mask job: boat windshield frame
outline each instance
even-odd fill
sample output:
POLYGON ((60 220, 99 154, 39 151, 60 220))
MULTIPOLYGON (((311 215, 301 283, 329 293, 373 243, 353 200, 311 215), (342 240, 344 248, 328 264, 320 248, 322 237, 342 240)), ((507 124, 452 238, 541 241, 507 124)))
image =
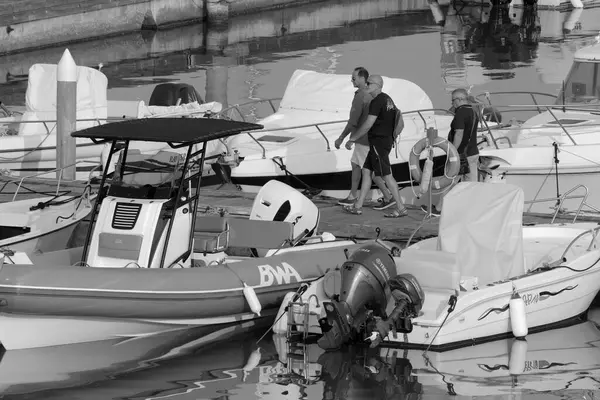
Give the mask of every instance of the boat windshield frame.
MULTIPOLYGON (((113 155, 122 150, 120 156, 126 162, 130 142, 142 140, 167 143, 173 149, 187 147, 187 151, 183 159, 176 162, 175 175, 171 182, 175 187, 170 187, 169 196, 173 202, 173 211, 189 204, 193 217, 197 214, 202 175, 208 141, 229 137, 244 131, 262 129, 263 125, 221 119, 215 120, 203 118, 159 118, 124 121, 96 126, 72 133, 72 137, 81 137, 88 138, 97 143, 111 143, 100 184, 99 194, 96 198, 90 217, 90 222, 83 248, 81 263, 87 265, 88 252, 95 225, 96 215, 103 198, 108 194, 107 179, 113 155), (132 130, 132 126, 136 128, 147 127, 145 132, 132 130), (189 185, 196 188, 194 195, 188 192, 189 185), (176 176, 181 169, 181 176, 176 176), (164 132, 170 132, 165 137, 164 132), (124 147, 119 146, 124 143, 124 147)), ((178 257, 173 264, 186 260, 193 254, 193 242, 196 218, 191 218, 191 228, 188 240, 188 250, 178 257)), ((169 243, 170 237, 174 223, 174 211, 169 219, 165 243, 169 243)), ((159 267, 163 269, 168 246, 163 246, 159 267)))
POLYGON ((588 106, 598 106, 600 109, 600 63, 581 60, 575 60, 568 73, 563 83, 556 101, 555 105, 588 106))

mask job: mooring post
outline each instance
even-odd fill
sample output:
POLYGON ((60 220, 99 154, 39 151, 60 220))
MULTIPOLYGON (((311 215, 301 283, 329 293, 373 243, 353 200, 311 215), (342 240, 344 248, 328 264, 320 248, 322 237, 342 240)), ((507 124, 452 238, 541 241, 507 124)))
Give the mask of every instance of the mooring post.
POLYGON ((61 178, 61 168, 71 165, 62 172, 62 179, 69 180, 75 180, 76 176, 76 168, 74 165, 76 158, 76 143, 75 138, 71 137, 71 134, 76 128, 77 82, 77 66, 68 49, 65 50, 57 66, 57 123, 56 127, 57 131, 56 143, 57 151, 57 179, 61 178))

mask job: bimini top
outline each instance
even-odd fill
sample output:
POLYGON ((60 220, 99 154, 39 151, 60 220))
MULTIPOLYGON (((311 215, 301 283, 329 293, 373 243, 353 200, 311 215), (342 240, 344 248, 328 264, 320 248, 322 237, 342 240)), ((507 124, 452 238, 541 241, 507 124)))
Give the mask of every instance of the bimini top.
POLYGON ((70 135, 74 137, 88 138, 97 143, 107 142, 117 140, 160 142, 165 142, 174 147, 179 147, 228 137, 246 131, 262 129, 263 125, 220 119, 194 118, 145 118, 128 120, 121 122, 108 123, 74 132, 70 135))

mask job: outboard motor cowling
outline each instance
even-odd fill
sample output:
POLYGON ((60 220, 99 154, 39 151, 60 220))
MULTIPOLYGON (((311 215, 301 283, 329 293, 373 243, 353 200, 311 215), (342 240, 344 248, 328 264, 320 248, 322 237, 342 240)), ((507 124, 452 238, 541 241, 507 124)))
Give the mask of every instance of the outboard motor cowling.
POLYGON ((319 340, 319 346, 324 349, 337 349, 355 338, 368 317, 371 310, 374 315, 386 318, 385 310, 391 294, 388 281, 397 276, 397 272, 395 262, 391 254, 385 248, 378 244, 369 244, 354 251, 346 262, 342 265, 340 293, 333 302, 324 302, 324 307, 327 315, 326 321, 321 320, 323 335, 319 340))

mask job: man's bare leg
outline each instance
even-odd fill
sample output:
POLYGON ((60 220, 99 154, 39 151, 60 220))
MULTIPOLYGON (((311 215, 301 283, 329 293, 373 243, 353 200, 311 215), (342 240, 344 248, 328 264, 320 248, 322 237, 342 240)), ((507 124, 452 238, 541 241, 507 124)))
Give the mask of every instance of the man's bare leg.
POLYGON ((397 183, 395 179, 392 174, 390 174, 385 176, 384 175, 383 179, 387 185, 387 186, 390 191, 393 198, 396 202, 396 206, 399 211, 401 212, 405 210, 406 208, 404 204, 402 202, 400 197, 397 183))
POLYGON ((361 181, 362 172, 362 168, 356 164, 355 163, 351 163, 352 173, 351 183, 350 196, 355 199, 358 197, 359 186, 361 181))
POLYGON ((385 201, 389 201, 392 197, 391 191, 390 190, 386 185, 386 183, 383 178, 379 176, 373 175, 372 178, 373 181, 381 191, 385 201))
POLYGON ((369 191, 371 190, 372 180, 371 176, 372 172, 370 170, 363 168, 362 171, 362 181, 360 190, 358 198, 355 203, 354 207, 358 209, 362 207, 369 191))

